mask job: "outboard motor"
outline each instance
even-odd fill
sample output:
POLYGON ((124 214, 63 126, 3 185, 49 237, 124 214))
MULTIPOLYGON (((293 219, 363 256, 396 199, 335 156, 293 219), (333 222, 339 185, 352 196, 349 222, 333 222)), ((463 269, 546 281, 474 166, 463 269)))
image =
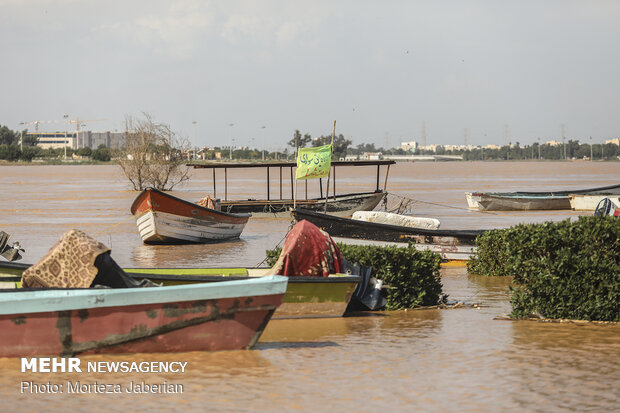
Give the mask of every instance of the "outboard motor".
POLYGON ((620 207, 613 202, 609 197, 602 199, 597 205, 594 214, 595 216, 604 215, 608 215, 616 217, 620 217, 620 207))
POLYGON ((24 252, 19 243, 15 242, 11 245, 8 243, 11 236, 4 231, 0 231, 0 255, 9 261, 14 261, 18 260, 22 258, 19 252, 24 252))

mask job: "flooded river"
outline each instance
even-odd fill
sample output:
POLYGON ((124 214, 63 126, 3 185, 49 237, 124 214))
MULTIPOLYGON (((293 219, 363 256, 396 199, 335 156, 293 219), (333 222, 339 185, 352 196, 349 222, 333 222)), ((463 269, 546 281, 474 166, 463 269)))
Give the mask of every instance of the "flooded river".
MULTIPOLYGON (((126 373, 38 374, 20 372, 19 359, 0 359, 0 394, 4 403, 1 411, 169 411, 381 411, 445 410, 454 411, 614 411, 620 404, 620 326, 500 321, 493 318, 510 312, 508 289, 510 280, 467 275, 464 268, 442 268, 443 289, 452 299, 479 302, 480 309, 420 310, 376 313, 368 316, 304 320, 273 320, 254 351, 82 357, 85 361, 188 361, 184 374, 126 373), (182 384, 183 393, 147 394, 68 394, 66 382, 121 384, 124 388, 132 382, 182 384), (20 391, 22 382, 65 384, 63 394, 34 394, 20 391)), ((184 246, 143 246, 128 208, 136 195, 115 166, 0 166, 0 229, 11 234, 26 249, 23 262, 37 262, 65 231, 78 227, 112 248, 112 256, 120 265, 148 267, 255 266, 263 260, 266 250, 281 242, 291 222, 287 219, 251 219, 239 241, 208 245, 184 246)), ((392 165, 387 190, 411 201, 414 215, 439 218, 442 228, 474 229, 507 227, 520 222, 538 222, 579 216, 573 211, 481 213, 467 210, 464 192, 474 190, 497 191, 577 189, 619 183, 620 163, 576 162, 469 162, 419 163, 392 165)), ((266 178, 253 171, 233 170, 228 175, 229 199, 266 197, 266 178)), ((337 193, 374 190, 377 168, 338 169, 337 193)), ((191 180, 172 194, 194 201, 214 192, 211 171, 195 170, 191 180)), ((270 197, 279 198, 279 171, 271 170, 270 197)), ((291 194, 288 170, 284 170, 283 195, 291 194)), ((224 197, 223 176, 217 174, 217 196, 224 197)), ((318 194, 316 182, 309 183, 309 197, 318 194)), ((385 167, 380 180, 383 187, 385 167)), ((305 197, 305 187, 298 190, 305 197)), ((393 198, 392 205, 403 198, 393 198)))

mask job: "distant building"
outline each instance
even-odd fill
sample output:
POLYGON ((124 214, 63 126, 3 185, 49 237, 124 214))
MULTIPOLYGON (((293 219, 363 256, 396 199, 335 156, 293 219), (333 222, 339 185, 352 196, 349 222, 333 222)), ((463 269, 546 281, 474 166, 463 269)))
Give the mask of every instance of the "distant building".
POLYGON ((413 152, 418 148, 418 143, 415 141, 410 141, 408 142, 401 142, 400 147, 401 150, 413 152))
POLYGON ((366 152, 359 156, 360 161, 361 160, 378 160, 382 159, 383 154, 381 152, 375 153, 366 152))
POLYGON ((419 149, 427 151, 437 152, 438 148, 439 149, 444 147, 442 145, 432 144, 433 145, 422 146, 424 147, 419 147, 419 149))
POLYGON ((113 149, 121 149, 125 144, 125 132, 102 132, 80 131, 78 137, 78 148, 84 147, 88 147, 92 149, 96 149, 101 145, 113 149))
POLYGON ((613 144, 619 146, 620 146, 620 138, 615 138, 613 139, 607 140, 606 139, 605 144, 613 144))
POLYGON ((113 132, 71 131, 63 132, 30 132, 26 134, 29 136, 35 136, 38 140, 38 146, 45 148, 62 148, 66 146, 74 150, 85 147, 96 149, 101 145, 114 149, 119 149, 123 147, 125 143, 125 132, 113 132))
POLYGON ((66 147, 73 148, 76 146, 77 139, 76 138, 76 132, 66 132, 41 132, 27 133, 26 136, 35 136, 38 140, 37 146, 45 149, 50 148, 62 148, 66 147))
POLYGON ((563 142, 552 140, 553 141, 548 141, 544 143, 550 146, 559 146, 563 144, 563 142))
POLYGON ((469 150, 474 150, 478 148, 477 146, 471 145, 443 145, 444 149, 447 151, 455 151, 464 150, 462 151, 469 150))

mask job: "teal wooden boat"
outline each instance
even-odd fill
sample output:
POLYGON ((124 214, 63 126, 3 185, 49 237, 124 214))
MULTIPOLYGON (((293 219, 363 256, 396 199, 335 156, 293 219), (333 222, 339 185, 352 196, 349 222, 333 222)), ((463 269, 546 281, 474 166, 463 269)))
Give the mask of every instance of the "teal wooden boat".
MULTIPOLYGON (((289 277, 288 286, 282 304, 276 311, 273 318, 339 317, 343 315, 361 278, 355 275, 341 274, 332 274, 328 277, 313 277, 301 276, 289 277)), ((233 280, 246 280, 263 276, 270 268, 123 268, 129 275, 138 280, 145 279, 167 286, 217 282, 233 280)), ((20 286, 21 274, 30 265, 19 263, 0 262, 0 287, 13 288, 20 286)))
POLYGON ((19 357, 41 355, 67 356, 76 354, 170 352, 221 350, 250 348, 256 343, 275 310, 282 302, 288 279, 281 276, 269 276, 252 279, 194 285, 182 285, 153 288, 85 289, 0 289, 0 327, 4 331, 0 338, 0 357, 19 357))

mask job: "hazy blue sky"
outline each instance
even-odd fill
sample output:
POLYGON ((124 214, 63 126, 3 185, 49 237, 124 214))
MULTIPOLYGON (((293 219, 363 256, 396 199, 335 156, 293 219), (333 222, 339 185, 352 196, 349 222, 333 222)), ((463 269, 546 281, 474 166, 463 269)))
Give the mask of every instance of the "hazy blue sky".
MULTIPOLYGON (((0 67, 0 123, 18 130, 20 121, 62 119, 65 113, 72 119, 108 119, 88 124, 87 130, 122 130, 125 116, 146 112, 193 141, 195 120, 199 145, 228 145, 231 122, 235 144, 260 146, 262 125, 267 148, 284 147, 296 128, 316 136, 331 133, 332 123, 337 119, 337 131, 354 141, 396 146, 400 141, 420 140, 422 123, 426 125, 427 143, 462 144, 466 127, 470 144, 504 143, 505 124, 511 141, 528 144, 538 139, 558 138, 565 123, 567 138, 602 140, 620 136, 620 1, 262 1, 0 0, 0 41, 2 56, 0 67)), ((63 130, 63 125, 42 125, 41 130, 63 130)))

